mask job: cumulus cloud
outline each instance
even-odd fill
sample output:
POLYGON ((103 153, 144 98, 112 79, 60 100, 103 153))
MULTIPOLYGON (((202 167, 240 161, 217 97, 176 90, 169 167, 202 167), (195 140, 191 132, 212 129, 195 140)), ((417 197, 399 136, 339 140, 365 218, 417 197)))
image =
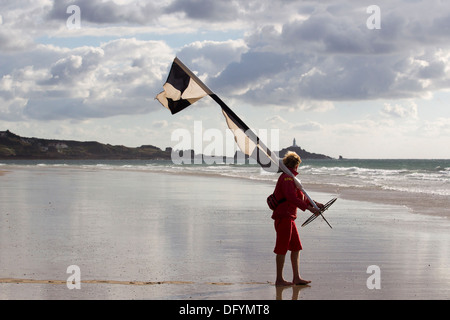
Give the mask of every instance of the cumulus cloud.
POLYGON ((215 41, 196 41, 185 46, 176 54, 183 59, 190 62, 189 66, 194 70, 202 70, 202 73, 208 76, 213 77, 221 73, 228 65, 241 59, 242 54, 248 50, 246 43, 241 39, 237 40, 215 41))
POLYGON ((13 52, 23 50, 28 48, 33 45, 33 40, 29 35, 18 32, 16 30, 12 30, 8 27, 2 27, 0 23, 0 47, 2 51, 7 52, 13 52))
MULTIPOLYGON (((39 54, 35 56, 33 51, 23 55, 29 59, 30 65, 14 69, 9 73, 3 75, 0 84, 0 93, 9 110, 14 106, 15 113, 3 111, 0 117, 17 120, 32 119, 46 120, 70 118, 75 119, 97 118, 125 114, 141 114, 151 112, 157 106, 152 102, 156 93, 159 89, 167 71, 166 61, 174 56, 172 51, 164 42, 152 41, 139 41, 135 39, 122 39, 108 42, 98 47, 82 47, 73 49, 59 50, 51 46, 40 46, 39 50, 54 58, 43 61, 38 60, 39 54), (21 108, 16 104, 20 98, 21 108)), ((5 56, 5 58, 13 59, 15 57, 5 56)))
POLYGON ((221 0, 209 1, 211 0, 174 0, 165 10, 166 13, 182 12, 188 18, 209 21, 224 21, 235 20, 239 12, 239 5, 237 1, 221 0))
MULTIPOLYGON (((120 114, 144 113, 153 110, 152 98, 160 90, 171 60, 176 54, 213 88, 230 99, 237 99, 256 106, 277 106, 310 111, 326 111, 332 109, 335 101, 387 99, 406 99, 429 96, 436 91, 450 88, 450 57, 449 50, 450 4, 439 0, 421 1, 380 1, 382 29, 370 31, 365 24, 368 17, 366 6, 351 0, 331 1, 302 1, 236 0, 232 1, 182 0, 162 1, 47 0, 0 2, 1 21, 0 30, 0 92, 3 103, 0 118, 68 118, 103 117, 120 114), (39 38, 66 30, 67 10, 68 5, 78 5, 81 10, 82 28, 79 33, 91 36, 104 34, 104 29, 116 27, 131 34, 141 26, 166 29, 172 32, 189 32, 188 26, 193 24, 198 31, 216 30, 222 25, 246 35, 240 39, 191 42, 174 50, 162 41, 140 41, 133 39, 119 39, 106 42, 102 45, 67 48, 39 44, 39 38)), ((383 114, 393 116, 414 116, 413 111, 395 105, 383 108, 383 114)))
MULTIPOLYGON (((381 8, 382 30, 369 30, 366 26, 367 14, 364 7, 359 6, 352 2, 341 1, 338 6, 327 2, 316 4, 306 19, 303 15, 283 23, 269 22, 248 35, 246 39, 248 49, 242 54, 241 59, 228 65, 223 72, 214 78, 214 84, 227 89, 229 94, 235 95, 246 101, 256 104, 277 104, 303 106, 304 99, 315 100, 343 101, 348 100, 399 99, 429 96, 434 91, 449 87, 450 82, 448 54, 450 33, 445 34, 441 31, 447 29, 450 6, 441 2, 435 2, 442 10, 431 15, 430 3, 422 1, 394 3, 384 2, 380 3, 381 8)), ((304 8, 312 2, 304 4, 291 3, 292 8, 305 12, 304 8)))
POLYGON ((68 19, 67 8, 71 5, 75 5, 79 7, 82 14, 82 21, 98 24, 109 24, 122 23, 139 24, 143 25, 151 23, 159 13, 158 7, 156 6, 154 1, 150 2, 148 1, 144 2, 140 1, 127 2, 120 4, 114 1, 72 0, 59 0, 53 2, 53 5, 51 9, 48 13, 48 18, 58 20, 65 21, 68 19))

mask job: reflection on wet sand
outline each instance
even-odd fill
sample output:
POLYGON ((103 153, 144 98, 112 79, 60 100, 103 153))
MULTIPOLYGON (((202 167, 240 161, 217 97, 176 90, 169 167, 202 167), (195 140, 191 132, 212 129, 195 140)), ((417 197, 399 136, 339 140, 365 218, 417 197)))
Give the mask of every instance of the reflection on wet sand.
POLYGON ((288 291, 292 290, 292 295, 290 300, 299 300, 299 295, 300 291, 306 288, 308 288, 311 286, 309 285, 294 285, 292 286, 275 286, 276 290, 276 300, 283 300, 287 300, 286 297, 283 299, 283 292, 288 289, 288 291))

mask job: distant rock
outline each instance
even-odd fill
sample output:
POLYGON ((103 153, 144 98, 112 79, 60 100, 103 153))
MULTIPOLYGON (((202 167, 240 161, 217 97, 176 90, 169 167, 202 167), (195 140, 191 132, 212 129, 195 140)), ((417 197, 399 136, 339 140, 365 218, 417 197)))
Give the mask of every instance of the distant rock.
POLYGON ((296 144, 296 140, 294 137, 293 141, 293 145, 289 147, 283 149, 279 151, 279 158, 283 158, 288 151, 292 151, 297 153, 302 159, 333 159, 330 157, 322 154, 312 153, 305 150, 300 147, 296 144))
POLYGON ((279 158, 283 158, 288 151, 292 151, 297 153, 300 157, 302 159, 333 159, 330 157, 322 154, 312 153, 305 150, 297 146, 296 147, 292 146, 290 146, 279 151, 279 158))

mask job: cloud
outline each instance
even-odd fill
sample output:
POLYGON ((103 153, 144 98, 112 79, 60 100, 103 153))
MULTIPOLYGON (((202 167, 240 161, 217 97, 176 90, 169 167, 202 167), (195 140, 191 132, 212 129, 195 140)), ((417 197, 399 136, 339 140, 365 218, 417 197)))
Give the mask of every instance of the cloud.
POLYGON ((148 2, 135 1, 131 3, 118 4, 117 2, 113 1, 83 0, 78 0, 74 1, 70 0, 57 0, 59 1, 54 1, 52 7, 47 16, 50 19, 65 21, 68 19, 67 8, 71 5, 75 5, 79 7, 82 15, 82 23, 86 22, 98 24, 113 24, 126 23, 143 25, 151 23, 159 13, 158 7, 154 5, 154 2, 148 2))
POLYGON ((274 76, 286 70, 288 66, 287 62, 280 54, 269 52, 254 52, 252 51, 241 55, 239 62, 233 62, 228 65, 220 75, 212 79, 212 84, 216 87, 220 87, 236 95, 251 95, 254 91, 271 83, 272 83, 274 76))
MULTIPOLYGON (((432 121, 425 121, 418 131, 422 134, 429 137, 444 138, 444 140, 448 138, 449 135, 450 137, 450 118, 446 118, 440 117, 432 121)), ((444 149, 447 147, 441 146, 439 147, 444 149)))
POLYGON ((266 119, 265 122, 269 123, 273 125, 284 125, 288 123, 288 121, 284 119, 284 118, 279 115, 276 115, 266 119))
POLYGON ((169 14, 173 13, 182 12, 188 18, 196 20, 202 20, 210 22, 226 21, 235 20, 239 13, 239 6, 236 1, 220 0, 211 1, 209 0, 174 0, 164 11, 169 14))
POLYGON ((164 128, 168 127, 168 122, 165 120, 157 120, 159 121, 154 121, 153 123, 153 127, 156 128, 161 129, 159 128, 164 128))
MULTIPOLYGON (((218 75, 212 79, 214 86, 224 88, 228 94, 236 96, 245 101, 257 105, 289 105, 301 108, 305 105, 304 100, 332 101, 419 98, 429 96, 432 92, 450 87, 448 48, 449 34, 431 32, 438 27, 446 28, 446 19, 450 7, 439 2, 442 12, 431 14, 429 5, 424 2, 401 2, 394 5, 386 2, 381 3, 383 26, 381 30, 369 30, 365 23, 368 16, 364 7, 357 7, 354 3, 344 1, 335 6, 328 3, 318 4, 308 17, 295 18, 283 23, 277 22, 269 22, 264 26, 248 34, 245 40, 248 48, 242 55, 240 60, 232 62, 218 75), (430 12, 429 16, 421 13, 430 12)), ((304 8, 301 4, 291 3, 291 7, 304 8)))
POLYGON ((248 50, 246 43, 241 39, 236 40, 216 41, 196 41, 182 47, 176 55, 184 61, 189 62, 189 67, 194 70, 202 70, 202 74, 213 77, 221 73, 228 65, 241 59, 242 54, 248 50))
POLYGON ((1 51, 6 52, 13 52, 27 49, 33 45, 33 40, 29 35, 19 32, 8 27, 2 27, 0 23, 0 45, 1 51))
POLYGON ((390 117, 406 119, 417 119, 418 117, 418 110, 417 106, 413 101, 406 106, 402 106, 398 104, 392 105, 388 103, 385 103, 384 106, 382 110, 382 114, 390 117))
MULTIPOLYGON (((450 4, 437 0, 423 1, 379 1, 382 29, 370 31, 366 26, 367 15, 366 6, 350 1, 342 0, 338 3, 329 1, 233 1, 181 0, 148 2, 127 0, 120 1, 82 0, 72 1, 22 0, 9 3, 1 2, 2 22, 0 29, 0 76, 3 82, 0 92, 4 104, 0 118, 80 118, 151 112, 154 95, 160 90, 171 60, 177 55, 213 88, 229 98, 257 106, 276 106, 307 111, 326 111, 332 109, 335 101, 357 101, 381 99, 404 99, 428 97, 436 91, 450 89, 449 17, 450 4), (173 32, 185 33, 195 29, 198 34, 220 27, 241 31, 243 38, 221 41, 189 41, 176 52, 163 41, 139 41, 135 39, 118 39, 96 46, 69 48, 38 44, 41 37, 54 35, 72 37, 77 36, 68 32, 65 23, 68 17, 66 10, 69 5, 78 5, 81 10, 82 27, 79 35, 102 35, 113 30, 125 34, 160 28, 173 32)), ((401 108, 396 109, 395 104, 383 110, 386 116, 402 116, 401 108)))
MULTIPOLYGON (((121 39, 108 42, 98 47, 83 47, 61 50, 52 46, 41 46, 35 51, 20 55, 24 61, 28 61, 28 65, 15 68, 3 74, 0 83, 0 94, 8 108, 0 109, 0 119, 6 119, 19 121, 26 119, 37 119, 42 120, 99 118, 125 114, 145 114, 156 109, 154 97, 160 88, 167 71, 167 61, 173 57, 173 51, 164 42, 152 41, 141 41, 134 39, 121 39), (45 53, 47 57, 44 61, 39 60, 40 55, 45 53), (15 112, 10 112, 13 105, 15 112)), ((4 59, 15 59, 5 54, 4 59)))
POLYGON ((302 131, 320 131, 323 129, 323 125, 322 125, 319 123, 314 121, 311 121, 303 123, 293 126, 292 129, 302 131))

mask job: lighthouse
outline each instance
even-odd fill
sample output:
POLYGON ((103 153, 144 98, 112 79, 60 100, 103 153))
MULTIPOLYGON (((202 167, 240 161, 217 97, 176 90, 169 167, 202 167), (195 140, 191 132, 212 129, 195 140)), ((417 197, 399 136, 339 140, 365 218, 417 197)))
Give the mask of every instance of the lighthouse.
POLYGON ((291 146, 295 147, 299 147, 296 145, 296 140, 294 137, 293 141, 293 145, 291 146))

